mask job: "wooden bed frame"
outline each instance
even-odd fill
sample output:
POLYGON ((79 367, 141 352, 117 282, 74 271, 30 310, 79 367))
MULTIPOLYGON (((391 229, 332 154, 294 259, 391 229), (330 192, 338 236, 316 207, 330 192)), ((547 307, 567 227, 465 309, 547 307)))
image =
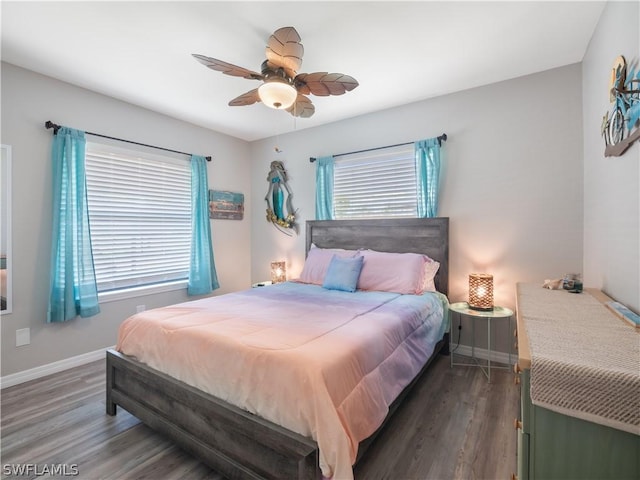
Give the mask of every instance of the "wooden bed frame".
MULTIPOLYGON (((249 478, 254 479, 277 478, 319 480, 322 476, 319 466, 318 446, 315 441, 238 408, 143 364, 114 350, 108 350, 107 358, 106 413, 115 416, 118 404, 150 427, 160 432, 218 472, 230 479, 249 478)), ((448 294, 448 218, 427 219, 399 219, 332 221, 308 221, 306 229, 306 251, 313 244, 322 248, 369 248, 377 251, 422 253, 441 263, 435 281, 438 291, 448 294)), ((391 406, 387 421, 439 352, 448 353, 448 334, 438 344, 434 353, 420 373, 391 406)), ((362 456, 381 428, 360 444, 358 459, 362 456)))

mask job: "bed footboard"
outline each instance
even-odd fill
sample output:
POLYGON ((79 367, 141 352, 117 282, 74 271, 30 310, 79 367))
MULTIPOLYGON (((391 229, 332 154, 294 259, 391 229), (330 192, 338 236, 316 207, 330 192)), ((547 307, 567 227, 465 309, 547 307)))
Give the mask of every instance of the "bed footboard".
POLYGON ((263 479, 267 478, 320 479, 317 444, 313 441, 229 404, 138 362, 114 350, 107 350, 107 380, 106 413, 114 416, 119 405, 141 420, 145 424, 167 436, 189 452, 229 479, 244 478, 263 479))

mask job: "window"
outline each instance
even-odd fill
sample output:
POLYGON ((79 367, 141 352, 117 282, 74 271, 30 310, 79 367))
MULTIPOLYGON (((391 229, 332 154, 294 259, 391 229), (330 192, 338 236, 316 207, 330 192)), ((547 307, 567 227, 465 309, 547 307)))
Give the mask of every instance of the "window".
POLYGON ((92 244, 97 284, 100 293, 146 286, 187 279, 189 270, 191 233, 191 178, 189 161, 102 145, 87 143, 86 155, 87 190, 92 244))
POLYGON ((414 145, 409 144, 336 157, 334 167, 334 214, 336 219, 376 218, 395 217, 417 217, 417 192, 414 145))

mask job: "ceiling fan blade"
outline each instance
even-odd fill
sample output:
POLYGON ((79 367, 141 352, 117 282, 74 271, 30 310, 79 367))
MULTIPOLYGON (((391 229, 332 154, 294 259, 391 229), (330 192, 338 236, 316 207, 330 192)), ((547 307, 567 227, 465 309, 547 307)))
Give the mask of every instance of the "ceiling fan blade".
POLYGON ((193 57, 201 63, 211 69, 232 76, 242 77, 248 79, 262 80, 263 76, 258 73, 223 61, 197 54, 192 54, 193 57))
POLYGON ((300 43, 301 39, 297 31, 292 27, 284 27, 277 30, 269 37, 266 53, 267 60, 273 65, 283 68, 289 77, 293 78, 301 67, 304 50, 303 45, 300 43))
POLYGON ((297 75, 293 81, 298 91, 303 94, 312 94, 318 96, 341 95, 356 88, 359 84, 352 76, 339 73, 316 72, 307 74, 305 73, 297 75))
POLYGON ((229 102, 229 106, 245 106, 254 104, 261 101, 258 93, 258 89, 256 88, 245 93, 235 98, 229 102))
POLYGON ((312 116, 315 112, 315 108, 310 99, 303 95, 299 93, 296 100, 292 106, 286 109, 289 113, 296 117, 307 118, 312 116))

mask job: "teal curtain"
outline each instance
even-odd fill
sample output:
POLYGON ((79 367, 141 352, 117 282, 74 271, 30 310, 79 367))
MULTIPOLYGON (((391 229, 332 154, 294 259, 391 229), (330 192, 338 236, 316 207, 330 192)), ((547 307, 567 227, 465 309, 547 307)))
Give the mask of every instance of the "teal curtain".
POLYGON ((91 244, 85 170, 85 150, 86 142, 84 132, 61 126, 54 136, 52 151, 53 175, 53 221, 50 281, 50 292, 47 316, 47 323, 68 321, 78 316, 89 317, 100 312, 91 244))
POLYGON ((322 157, 317 159, 316 176, 316 220, 330 220, 334 219, 333 199, 334 179, 334 160, 333 156, 322 157))
POLYGON ((438 201, 440 169, 441 164, 440 155, 440 141, 436 138, 432 138, 415 142, 415 154, 417 186, 417 217, 424 218, 436 217, 438 213, 438 201))
POLYGON ((189 295, 204 295, 219 287, 213 254, 211 230, 208 203, 208 185, 206 163, 205 157, 192 155, 191 160, 191 171, 192 235, 190 257, 190 267, 187 291, 189 295))

